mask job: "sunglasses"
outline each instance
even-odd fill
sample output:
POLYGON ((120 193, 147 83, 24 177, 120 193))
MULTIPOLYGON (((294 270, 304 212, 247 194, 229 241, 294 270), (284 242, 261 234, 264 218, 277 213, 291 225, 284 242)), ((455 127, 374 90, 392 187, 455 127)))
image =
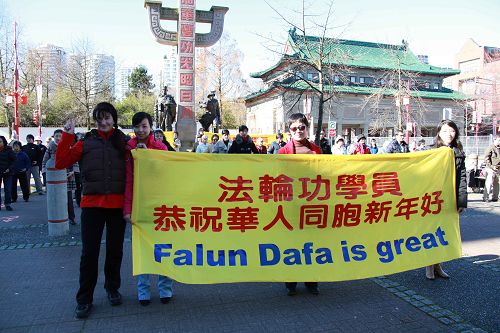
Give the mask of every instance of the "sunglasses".
POLYGON ((290 127, 290 131, 294 132, 298 130, 303 131, 307 128, 306 127, 305 125, 301 125, 297 127, 290 127))

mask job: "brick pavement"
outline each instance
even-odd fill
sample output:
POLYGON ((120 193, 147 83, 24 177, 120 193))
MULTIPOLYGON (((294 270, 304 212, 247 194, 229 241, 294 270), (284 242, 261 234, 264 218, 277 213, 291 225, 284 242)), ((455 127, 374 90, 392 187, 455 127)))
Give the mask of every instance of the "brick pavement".
MULTIPOLYGON (((74 296, 78 283, 78 269, 80 246, 74 241, 54 242, 46 236, 36 234, 27 239, 13 235, 0 238, 0 332, 254 332, 301 332, 306 331, 349 332, 484 332, 481 328, 494 333, 496 324, 473 319, 481 314, 470 301, 471 292, 484 292, 479 300, 494 314, 498 306, 490 308, 492 302, 498 305, 498 296, 489 294, 495 286, 494 281, 499 279, 495 258, 478 266, 475 259, 461 259, 448 264, 452 279, 449 284, 440 279, 431 289, 424 278, 422 269, 382 278, 333 283, 320 283, 321 296, 308 295, 302 287, 296 297, 287 297, 281 283, 250 283, 207 285, 188 285, 175 283, 173 303, 165 305, 161 304, 153 287, 153 303, 148 307, 141 307, 136 299, 135 281, 132 276, 130 242, 125 243, 125 255, 122 269, 124 305, 116 307, 109 307, 103 287, 103 277, 100 273, 92 315, 88 320, 77 320, 72 317, 75 305, 74 296), (467 271, 482 278, 474 280, 475 289, 461 290, 471 284, 467 271), (5 238, 15 246, 13 250, 3 247, 5 238), (38 246, 18 248, 21 243, 28 241, 38 246), (448 294, 443 303, 439 288, 448 294), (470 311, 458 311, 468 306, 470 311)), ((498 226, 500 206, 491 209, 478 202, 463 219, 462 232, 464 239, 464 251, 493 254, 499 239, 496 234, 481 234, 478 229, 488 232, 492 226, 498 226), (478 219, 475 214, 485 214, 482 209, 489 214, 478 219)), ((22 235, 27 228, 47 230, 33 225, 45 223, 44 197, 33 197, 33 203, 22 207, 18 202, 13 213, 2 211, 0 215, 0 235, 13 230, 22 235), (20 216, 16 220, 10 216, 20 216)))

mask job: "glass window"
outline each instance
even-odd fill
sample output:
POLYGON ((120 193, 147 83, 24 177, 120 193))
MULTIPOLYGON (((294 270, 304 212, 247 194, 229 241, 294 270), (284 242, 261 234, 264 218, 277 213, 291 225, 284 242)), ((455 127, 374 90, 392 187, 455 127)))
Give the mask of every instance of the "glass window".
POLYGON ((350 82, 355 83, 356 83, 356 81, 357 77, 355 76, 350 76, 350 82))
POLYGON ((364 77, 360 77, 359 79, 359 83, 365 83, 365 78, 364 77))

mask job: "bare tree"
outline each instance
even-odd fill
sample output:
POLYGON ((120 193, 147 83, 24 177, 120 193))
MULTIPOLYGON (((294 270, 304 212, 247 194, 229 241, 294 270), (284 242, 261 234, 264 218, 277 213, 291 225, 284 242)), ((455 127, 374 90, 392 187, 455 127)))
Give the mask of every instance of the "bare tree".
POLYGON ((111 101, 113 97, 114 81, 114 60, 110 62, 111 59, 107 56, 95 53, 90 42, 84 39, 73 43, 72 52, 69 56, 66 64, 62 64, 59 71, 59 77, 63 80, 64 87, 70 91, 78 106, 78 110, 74 110, 73 115, 78 123, 86 125, 90 130, 91 124, 91 113, 94 106, 101 101, 111 101))

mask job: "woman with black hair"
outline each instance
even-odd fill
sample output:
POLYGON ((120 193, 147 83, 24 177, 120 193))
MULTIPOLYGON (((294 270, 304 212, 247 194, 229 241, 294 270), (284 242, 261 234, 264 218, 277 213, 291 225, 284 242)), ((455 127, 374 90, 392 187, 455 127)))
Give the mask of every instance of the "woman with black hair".
POLYGON ((176 151, 170 144, 166 139, 166 138, 163 131, 160 129, 156 129, 154 132, 154 138, 158 141, 162 142, 167 148, 168 151, 176 151))
MULTIPOLYGON (((12 175, 14 171, 16 163, 16 157, 11 147, 8 146, 6 138, 4 136, 0 136, 0 186, 3 181, 4 187, 4 204, 7 211, 12 211, 11 202, 11 193, 12 179, 12 175)), ((0 204, 1 202, 1 192, 0 194, 0 204)))
MULTIPOLYGON (((459 141, 459 130, 457 125, 451 120, 443 120, 438 124, 437 131, 438 133, 435 139, 435 143, 433 148, 448 147, 453 150, 455 158, 455 173, 456 207, 459 214, 463 212, 467 206, 467 181, 465 163, 465 155, 459 141)), ((427 267, 426 268, 426 278, 430 280, 434 280, 436 276, 443 278, 448 279, 449 275, 442 269, 441 262, 427 267)))
POLYGON ((75 124, 73 120, 69 120, 64 127, 64 131, 56 156, 55 168, 62 169, 70 166, 79 161, 82 180, 81 222, 82 252, 80 266, 79 290, 76 296, 77 304, 75 314, 77 318, 87 318, 92 308, 94 290, 97 282, 98 274, 98 260, 104 226, 106 229, 106 256, 104 269, 105 277, 104 287, 107 292, 108 300, 112 306, 122 304, 122 297, 118 290, 121 284, 120 271, 123 253, 123 242, 126 223, 123 218, 123 211, 125 184, 125 171, 126 135, 117 128, 117 111, 111 103, 101 102, 94 107, 93 116, 97 128, 88 132, 82 140, 75 143, 75 124))

